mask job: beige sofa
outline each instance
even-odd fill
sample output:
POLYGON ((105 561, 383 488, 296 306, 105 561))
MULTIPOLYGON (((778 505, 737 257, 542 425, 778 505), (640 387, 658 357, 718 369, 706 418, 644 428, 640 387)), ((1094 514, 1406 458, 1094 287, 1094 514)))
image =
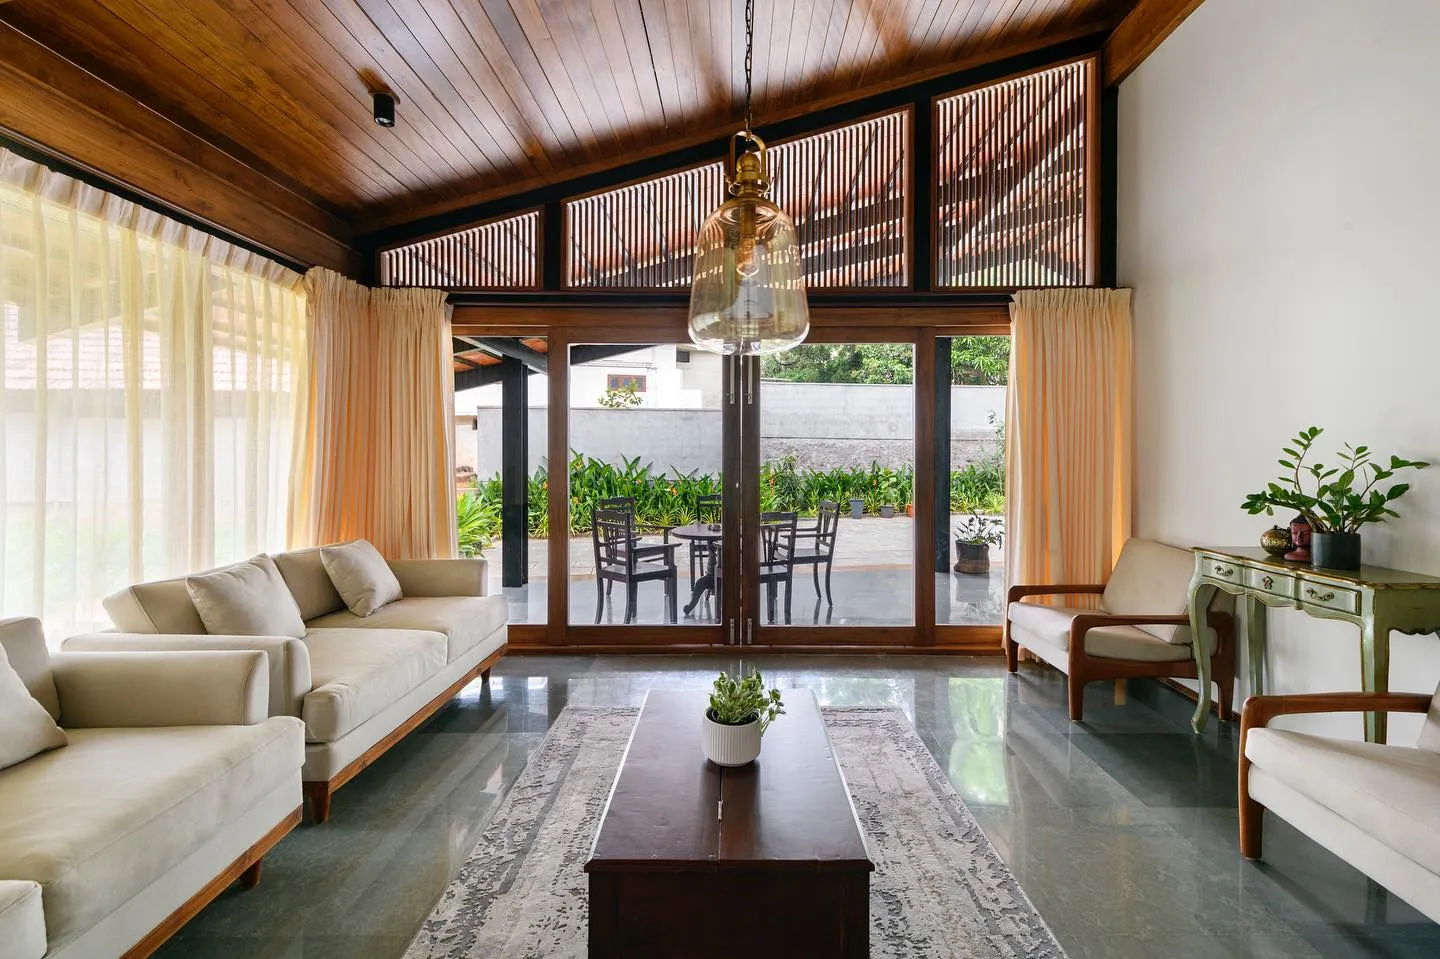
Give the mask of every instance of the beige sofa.
POLYGON ((137 959, 153 950, 238 877, 247 888, 259 880, 261 857, 300 821, 303 726, 296 718, 267 718, 268 684, 265 657, 257 652, 71 653, 49 656, 38 620, 0 620, 0 647, 32 695, 65 730, 69 743, 0 770, 0 955, 7 959, 137 959))
POLYGON ((1440 922, 1440 692, 1431 695, 1399 693, 1331 693, 1251 697, 1243 707, 1239 775, 1240 847, 1245 858, 1261 858, 1264 809, 1271 811, 1436 922, 1440 922), (1362 711, 1427 713, 1419 739, 1413 747, 1340 740, 1267 726, 1274 718, 1283 715, 1362 711))
POLYGON ((208 635, 181 577, 131 586, 107 598, 104 605, 118 631, 74 636, 63 644, 67 650, 252 649, 266 653, 270 674, 270 714, 303 718, 305 726, 304 788, 316 823, 328 819, 332 794, 479 676, 488 680, 490 668, 505 654, 508 609, 502 596, 485 596, 486 563, 479 559, 389 561, 404 596, 363 618, 349 612, 313 548, 272 556, 307 625, 305 638, 208 635))

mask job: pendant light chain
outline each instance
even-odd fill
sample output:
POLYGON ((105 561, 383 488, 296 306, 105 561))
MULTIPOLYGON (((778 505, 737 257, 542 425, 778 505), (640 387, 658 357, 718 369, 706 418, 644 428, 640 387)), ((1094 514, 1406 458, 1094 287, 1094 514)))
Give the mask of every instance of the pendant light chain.
POLYGON ((752 126, 751 100, 752 94, 752 64, 754 25, 754 0, 746 0, 746 14, 745 18, 746 40, 746 46, 744 63, 745 77, 745 107, 744 126, 747 133, 751 132, 752 126))

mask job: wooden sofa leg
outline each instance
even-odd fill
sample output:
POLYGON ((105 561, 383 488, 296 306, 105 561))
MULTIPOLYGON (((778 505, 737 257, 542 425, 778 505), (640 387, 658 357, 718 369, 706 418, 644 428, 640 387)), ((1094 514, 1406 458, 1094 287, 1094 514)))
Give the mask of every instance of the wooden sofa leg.
POLYGON ((491 669, 487 668, 481 671, 480 676, 482 684, 489 684, 491 673, 491 669))
POLYGON ((1067 694, 1069 717, 1073 722, 1079 722, 1083 720, 1083 696, 1085 684, 1083 677, 1071 672, 1067 677, 1067 694))
POLYGON ((263 861, 263 857, 257 860, 243 871, 239 878, 240 887, 247 890, 252 889, 259 884, 261 878, 263 861))
POLYGON ((1239 803, 1239 839, 1241 855, 1246 859, 1257 860, 1262 857, 1262 842, 1264 807, 1256 800, 1246 797, 1239 803))
POLYGON ((1004 641, 1004 648, 1007 670, 1012 673, 1018 672, 1018 656, 1019 644, 1009 637, 1007 629, 1004 641))
POLYGON ((304 791, 306 797, 309 801, 312 820, 315 824, 321 824, 327 821, 330 815, 332 793, 327 782, 305 782, 304 791))

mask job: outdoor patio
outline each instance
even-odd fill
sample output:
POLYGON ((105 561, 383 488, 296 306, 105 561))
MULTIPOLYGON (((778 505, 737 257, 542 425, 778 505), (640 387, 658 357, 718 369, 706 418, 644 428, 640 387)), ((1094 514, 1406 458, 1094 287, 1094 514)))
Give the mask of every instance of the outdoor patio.
MULTIPOLYGON (((854 519, 844 516, 840 521, 831 586, 833 608, 817 597, 810 569, 796 568, 792 609, 792 625, 874 626, 914 624, 913 520, 907 517, 854 519)), ((992 625, 1000 622, 1004 600, 1003 551, 991 549, 992 567, 989 576, 949 573, 936 575, 936 623, 944 625, 992 625)), ((519 587, 501 587, 502 549, 498 542, 487 551, 489 588, 508 597, 511 623, 545 623, 550 552, 547 540, 529 540, 529 584, 519 587)), ((594 623, 596 606, 594 552, 590 536, 570 538, 570 621, 576 624, 594 623)), ((688 617, 683 612, 691 592, 687 546, 678 549, 680 625, 712 625, 718 621, 714 598, 704 599, 688 617)), ((663 588, 659 582, 641 584, 638 595, 636 624, 656 625, 665 623, 663 588)), ((601 624, 622 624, 624 615, 624 593, 616 588, 602 615, 601 624)), ((783 590, 777 621, 783 621, 783 590)))

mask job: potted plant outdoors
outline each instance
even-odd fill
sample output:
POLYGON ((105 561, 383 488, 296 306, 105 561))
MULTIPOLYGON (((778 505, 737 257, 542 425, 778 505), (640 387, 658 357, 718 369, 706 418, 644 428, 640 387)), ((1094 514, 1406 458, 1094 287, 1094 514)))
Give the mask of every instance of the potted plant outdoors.
POLYGON ((859 519, 863 518, 865 506, 864 498, 854 497, 849 498, 850 514, 853 519, 859 519))
POLYGON ((1396 483, 1384 489, 1378 486, 1403 469, 1425 469, 1430 463, 1391 456, 1387 467, 1373 461, 1370 447, 1346 445, 1337 455, 1339 466, 1327 467, 1320 463, 1304 463, 1323 429, 1312 427, 1302 430, 1283 450, 1285 455, 1277 462, 1292 472, 1267 485, 1264 490, 1247 495, 1242 506, 1250 515, 1273 514, 1275 507, 1295 510, 1311 524, 1312 566, 1336 569, 1358 569, 1361 564, 1360 527, 1400 515, 1389 506, 1408 491, 1409 483, 1396 483), (1306 492, 1305 483, 1314 483, 1314 492, 1306 492))
POLYGON ((707 759, 717 765, 729 767, 743 766, 755 760, 761 751, 762 737, 770 723, 785 712, 779 688, 766 689, 760 672, 756 671, 738 679, 723 671, 716 679, 704 717, 702 736, 702 749, 707 759))
POLYGON ((987 576, 991 569, 990 550, 992 546, 999 548, 1003 543, 1003 522, 1000 518, 982 515, 976 510, 971 510, 970 515, 957 530, 955 542, 957 557, 954 572, 987 576))

